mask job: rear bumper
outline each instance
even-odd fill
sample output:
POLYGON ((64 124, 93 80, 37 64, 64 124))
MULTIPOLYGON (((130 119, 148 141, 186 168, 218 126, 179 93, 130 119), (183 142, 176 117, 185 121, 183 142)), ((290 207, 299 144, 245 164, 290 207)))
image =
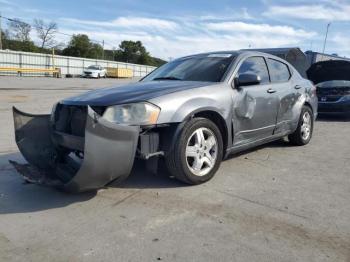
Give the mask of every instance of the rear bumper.
POLYGON ((20 151, 32 168, 20 168, 18 164, 15 164, 16 169, 26 178, 31 182, 48 185, 54 185, 71 192, 81 192, 100 188, 112 181, 116 179, 125 179, 129 174, 133 165, 140 129, 138 126, 123 126, 112 123, 105 120, 92 109, 88 106, 88 110, 85 129, 85 137, 80 137, 62 133, 53 130, 50 115, 30 115, 13 108, 16 142, 20 151), (31 170, 35 170, 34 174, 29 174, 31 170))

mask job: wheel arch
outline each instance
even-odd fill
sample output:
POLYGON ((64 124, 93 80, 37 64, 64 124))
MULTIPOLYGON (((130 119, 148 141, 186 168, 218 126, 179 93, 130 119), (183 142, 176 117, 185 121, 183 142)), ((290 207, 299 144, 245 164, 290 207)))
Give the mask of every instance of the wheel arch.
POLYGON ((228 146, 229 135, 229 131, 225 120, 221 114, 216 111, 212 110, 203 110, 192 113, 187 119, 199 117, 208 119, 214 123, 219 129, 222 136, 223 144, 223 155, 225 155, 226 150, 228 146))
POLYGON ((305 101, 304 104, 304 106, 306 106, 310 108, 313 114, 313 108, 310 102, 309 101, 305 101))

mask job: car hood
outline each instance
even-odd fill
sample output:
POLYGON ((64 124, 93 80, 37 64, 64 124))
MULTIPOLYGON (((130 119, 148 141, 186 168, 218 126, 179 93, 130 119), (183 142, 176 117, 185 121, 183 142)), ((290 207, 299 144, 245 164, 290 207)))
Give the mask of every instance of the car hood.
POLYGON ((211 82, 185 81, 148 81, 146 82, 140 82, 129 84, 124 86, 104 88, 95 90, 73 97, 60 101, 64 104, 77 105, 104 106, 108 106, 118 104, 146 101, 153 98, 172 93, 216 84, 211 82))
POLYGON ((316 87, 321 88, 350 88, 350 80, 331 80, 333 81, 328 81, 322 82, 317 84, 316 87))
POLYGON ((330 61, 326 61, 318 62, 312 65, 307 71, 307 75, 309 80, 310 80, 315 84, 317 84, 323 82, 334 80, 345 80, 350 81, 350 62, 346 61, 338 60, 328 60, 330 61))

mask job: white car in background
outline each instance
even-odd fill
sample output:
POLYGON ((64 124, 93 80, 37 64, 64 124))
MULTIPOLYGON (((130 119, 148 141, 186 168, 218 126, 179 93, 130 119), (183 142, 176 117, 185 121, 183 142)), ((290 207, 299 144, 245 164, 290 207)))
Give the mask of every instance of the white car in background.
POLYGON ((104 79, 107 75, 107 70, 101 66, 99 65, 92 65, 84 69, 82 76, 85 77, 97 78, 104 77, 104 79))

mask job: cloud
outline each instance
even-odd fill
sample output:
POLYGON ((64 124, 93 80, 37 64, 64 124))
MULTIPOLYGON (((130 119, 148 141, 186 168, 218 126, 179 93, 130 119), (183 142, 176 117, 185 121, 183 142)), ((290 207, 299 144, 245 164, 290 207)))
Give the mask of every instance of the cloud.
POLYGON ((232 10, 231 8, 227 8, 224 13, 224 14, 221 13, 219 17, 217 14, 210 14, 199 16, 199 19, 204 21, 208 21, 212 20, 213 21, 217 21, 222 20, 220 21, 227 20, 255 20, 255 18, 249 13, 248 9, 243 7, 244 8, 238 9, 241 11, 237 12, 237 10, 232 10))
POLYGON ((294 28, 290 26, 274 26, 267 24, 257 24, 241 22, 237 21, 232 22, 210 23, 205 24, 209 30, 220 31, 238 32, 249 33, 268 35, 269 34, 291 36, 299 38, 309 38, 314 36, 317 34, 314 32, 307 32, 303 30, 294 28))
MULTIPOLYGON (((272 25, 265 23, 252 23, 237 21, 229 21, 200 19, 193 17, 173 17, 170 19, 164 19, 141 17, 117 17, 116 19, 108 21, 80 20, 67 18, 60 19, 60 30, 68 34, 72 34, 83 33, 88 35, 91 39, 95 39, 100 41, 104 40, 106 48, 110 48, 117 47, 122 40, 138 40, 142 41, 151 54, 165 59, 178 57, 190 54, 211 51, 240 49, 250 47, 257 48, 270 47, 293 46, 297 45, 303 41, 316 35, 316 32, 309 32, 289 26, 281 25, 272 25)), ((67 38, 63 41, 67 42, 67 38)))
POLYGON ((267 11, 262 14, 267 17, 275 16, 273 17, 295 18, 313 20, 341 21, 350 21, 350 4, 335 1, 332 2, 324 1, 328 4, 299 5, 287 6, 280 6, 278 5, 274 6, 270 6, 267 11))
POLYGON ((14 4, 10 1, 6 0, 0 0, 0 3, 3 4, 9 5, 13 5, 14 4))
POLYGON ((144 27, 162 29, 175 29, 177 26, 177 24, 171 21, 160 19, 153 18, 135 17, 120 17, 114 20, 113 19, 113 23, 119 26, 124 27, 144 27))
POLYGON ((253 18, 249 13, 247 8, 242 8, 242 15, 243 19, 248 19, 246 20, 253 19, 253 18))
MULTIPOLYGON (((169 13, 154 13, 149 5, 130 5, 129 1, 127 5, 112 5, 112 1, 101 9, 97 8, 94 13, 89 15, 90 19, 78 19, 73 14, 87 17, 72 6, 71 17, 67 17, 67 12, 63 9, 51 8, 50 6, 21 3, 16 0, 0 0, 2 14, 7 17, 18 17, 28 23, 33 23, 33 19, 38 17, 48 21, 55 20, 58 24, 60 32, 71 34, 85 33, 92 39, 100 43, 104 40, 106 48, 118 47, 122 40, 141 40, 151 54, 162 58, 175 57, 209 51, 246 48, 250 46, 254 48, 296 46, 306 49, 322 50, 326 22, 333 21, 340 21, 331 25, 326 50, 332 53, 337 53, 350 56, 349 24, 350 18, 350 0, 285 0, 261 0, 253 5, 247 4, 248 9, 234 1, 226 1, 226 4, 217 3, 221 6, 220 12, 215 12, 204 5, 189 10, 180 5, 169 13)), ((56 39, 60 42, 69 43, 70 37, 58 33, 56 39)), ((36 31, 32 30, 32 39, 37 42, 36 31)), ((4 20, 3 26, 6 30, 7 24, 4 20)))
MULTIPOLYGON (((335 33, 334 36, 329 39, 329 41, 333 48, 332 48, 336 53, 341 54, 344 56, 350 57, 350 48, 349 50, 350 42, 350 37, 347 37, 340 33, 335 33)), ((346 35, 348 36, 350 32, 348 31, 346 35)), ((329 49, 328 46, 330 45, 327 45, 327 50, 329 49)))
POLYGON ((119 18, 109 21, 84 20, 69 18, 61 18, 60 20, 67 23, 72 23, 76 25, 82 25, 102 27, 128 28, 144 28, 162 30, 171 30, 176 29, 177 25, 176 23, 168 20, 154 18, 138 17, 117 17, 119 18))

